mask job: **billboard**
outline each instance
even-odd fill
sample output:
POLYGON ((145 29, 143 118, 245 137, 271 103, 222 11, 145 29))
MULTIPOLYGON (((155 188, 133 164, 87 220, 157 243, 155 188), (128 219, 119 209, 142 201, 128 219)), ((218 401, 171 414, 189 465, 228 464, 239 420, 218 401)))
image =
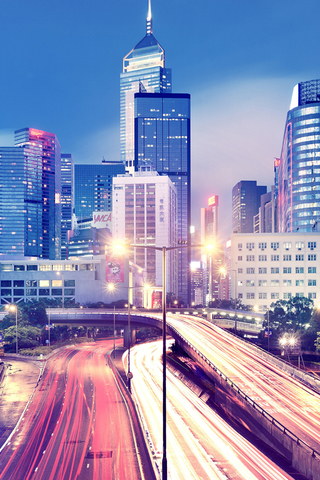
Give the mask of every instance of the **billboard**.
POLYGON ((100 212, 93 212, 92 228, 93 227, 98 229, 105 228, 109 228, 111 233, 112 223, 112 212, 110 211, 102 211, 100 212))
POLYGON ((124 281, 124 254, 120 254, 118 255, 106 255, 106 282, 109 283, 123 283, 124 281))

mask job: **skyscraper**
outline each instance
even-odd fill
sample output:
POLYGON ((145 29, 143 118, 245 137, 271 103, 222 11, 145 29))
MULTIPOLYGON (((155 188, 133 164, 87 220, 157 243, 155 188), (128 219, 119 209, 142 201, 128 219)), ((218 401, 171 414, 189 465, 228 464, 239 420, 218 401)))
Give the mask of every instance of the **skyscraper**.
POLYGON ((291 104, 287 116, 283 140, 281 157, 278 163, 278 186, 276 190, 278 214, 278 232, 309 232, 318 230, 320 223, 320 103, 320 80, 311 80, 313 81, 302 82, 296 85, 293 90, 291 104))
POLYGON ((232 188, 232 229, 233 233, 253 233, 254 229, 254 217, 258 214, 261 203, 261 196, 267 192, 267 186, 258 186, 256 181, 240 181, 232 188))
POLYGON ((103 161, 101 164, 81 164, 75 165, 75 214, 79 220, 80 219, 91 218, 95 211, 112 211, 112 180, 114 176, 125 173, 125 168, 122 162, 103 161))
MULTIPOLYGON (((156 170, 160 175, 168 175, 177 189, 178 199, 178 245, 190 244, 191 208, 190 179, 190 94, 156 93, 135 93, 135 166, 136 170, 147 168, 156 170)), ((182 248, 178 252, 178 289, 176 293, 188 304, 190 300, 190 249, 182 248)))
POLYGON ((15 148, 5 147, 0 149, 1 160, 0 167, 1 188, 0 207, 0 250, 1 254, 33 256, 46 259, 60 259, 61 223, 61 170, 60 145, 54 134, 30 128, 24 128, 15 132, 15 148))
MULTIPOLYGON (((156 171, 150 172, 135 172, 131 175, 120 175, 113 179, 113 237, 116 242, 154 247, 175 247, 177 243, 177 191, 168 176, 160 176, 156 171)), ((162 287, 162 252, 149 248, 137 248, 129 250, 129 260, 146 270, 146 280, 149 285, 157 287, 162 287)), ((176 292, 177 266, 176 262, 177 250, 173 249, 167 253, 168 257, 167 268, 167 292, 176 292)))
POLYGON ((120 76, 120 156, 126 167, 131 173, 134 169, 133 165, 135 156, 134 151, 134 93, 139 92, 147 92, 156 93, 171 92, 171 69, 165 68, 165 54, 164 50, 154 36, 152 27, 151 0, 149 0, 149 5, 146 26, 146 36, 123 58, 123 71, 120 76))
POLYGON ((61 259, 68 259, 67 250, 67 237, 68 231, 72 231, 72 218, 74 207, 74 199, 73 176, 73 159, 71 154, 61 154, 61 259))

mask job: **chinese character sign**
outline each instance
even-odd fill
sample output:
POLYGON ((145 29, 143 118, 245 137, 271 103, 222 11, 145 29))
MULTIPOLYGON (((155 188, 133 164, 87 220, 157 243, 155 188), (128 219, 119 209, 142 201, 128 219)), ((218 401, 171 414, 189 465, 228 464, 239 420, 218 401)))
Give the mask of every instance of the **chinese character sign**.
POLYGON ((107 255, 106 258, 106 279, 107 283, 123 283, 124 281, 124 255, 119 254, 121 255, 107 255))

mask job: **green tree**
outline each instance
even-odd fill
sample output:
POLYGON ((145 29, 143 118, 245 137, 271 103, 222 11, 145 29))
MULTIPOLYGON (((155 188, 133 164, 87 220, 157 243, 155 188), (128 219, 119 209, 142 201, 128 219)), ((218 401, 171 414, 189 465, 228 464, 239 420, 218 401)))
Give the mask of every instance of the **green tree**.
MULTIPOLYGON (((18 325, 18 348, 29 348, 37 346, 41 337, 41 329, 30 325, 26 325, 22 326, 18 325)), ((4 332, 3 340, 12 347, 11 349, 15 350, 16 334, 16 326, 9 326, 4 332)))

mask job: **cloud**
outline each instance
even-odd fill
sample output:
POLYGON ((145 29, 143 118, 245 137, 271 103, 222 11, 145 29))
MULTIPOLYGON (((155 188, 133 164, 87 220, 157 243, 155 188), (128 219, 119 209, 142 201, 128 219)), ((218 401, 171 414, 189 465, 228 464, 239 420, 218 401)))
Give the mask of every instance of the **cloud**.
POLYGON ((219 226, 222 237, 227 238, 231 232, 231 194, 233 186, 241 180, 257 180, 259 185, 267 185, 269 191, 273 180, 273 159, 280 155, 284 127, 292 90, 296 81, 291 78, 259 78, 257 79, 242 79, 218 85, 206 86, 192 95, 192 186, 192 221, 198 229, 200 225, 200 208, 207 206, 207 199, 213 195, 219 195, 219 226))

